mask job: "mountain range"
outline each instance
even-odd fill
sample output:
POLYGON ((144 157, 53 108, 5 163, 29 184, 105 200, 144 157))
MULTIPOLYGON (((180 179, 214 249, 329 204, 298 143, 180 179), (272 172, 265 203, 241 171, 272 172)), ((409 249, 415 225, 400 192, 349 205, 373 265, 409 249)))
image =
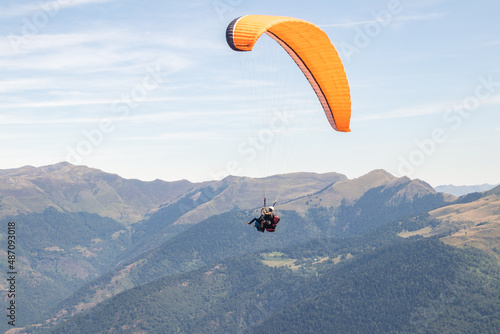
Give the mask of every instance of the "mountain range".
MULTIPOLYGON (((424 181, 395 177, 383 170, 375 170, 354 180, 337 173, 299 173, 256 178, 230 176, 222 180, 194 183, 184 180, 174 182, 129 180, 91 168, 61 163, 43 167, 27 167, 0 171, 0 215, 2 222, 15 221, 18 227, 19 268, 24 282, 18 298, 24 305, 18 312, 20 332, 61 333, 140 332, 163 333, 162 328, 185 333, 232 332, 278 332, 276 328, 298 328, 303 332, 313 332, 314 325, 307 321, 296 323, 285 312, 280 323, 261 310, 275 298, 249 283, 265 276, 262 287, 273 290, 271 277, 281 280, 286 288, 279 289, 279 304, 275 312, 284 312, 286 305, 292 307, 291 314, 303 312, 309 300, 325 300, 314 306, 319 312, 309 318, 326 317, 320 332, 342 317, 373 319, 362 326, 377 325, 395 332, 411 331, 408 320, 433 303, 445 289, 439 277, 458 277, 451 284, 475 286, 475 293, 464 294, 459 303, 482 300, 483 304, 498 307, 499 262, 500 188, 458 197, 437 191, 424 181), (429 283, 414 291, 414 305, 405 304, 405 313, 388 325, 374 309, 386 303, 380 295, 369 293, 369 302, 344 295, 346 308, 333 311, 327 307, 342 291, 342 285, 352 285, 351 271, 378 277, 380 289, 386 289, 387 273, 410 262, 418 268, 410 277, 403 270, 390 282, 398 287, 404 281, 429 278, 429 283), (282 219, 275 233, 259 233, 245 223, 258 214, 265 195, 269 205, 277 199, 277 212, 282 219), (430 260, 466 263, 463 268, 452 266, 443 271, 424 267, 430 260), (485 275, 480 277, 466 274, 474 266, 485 275), (304 284, 304 280, 313 282, 302 292, 296 287, 304 284), (134 305, 135 315, 120 305, 134 305), (174 300, 180 305, 178 309, 168 306, 174 300), (259 317, 252 316, 251 308, 257 308, 259 317), (375 261, 381 267, 370 267, 375 261), (486 278, 489 284, 479 284, 486 278)), ((452 316, 464 310, 450 303, 445 305, 448 318, 431 324, 439 329, 458 327, 461 320, 452 316)), ((499 328, 497 313, 477 318, 481 328, 499 328)), ((403 288, 390 292, 403 303, 409 292, 403 288)), ((362 332, 368 327, 356 327, 354 319, 342 332, 362 332)), ((6 263, 1 263, 1 280, 5 283, 6 263)), ((372 283, 367 281, 362 289, 368 289, 372 283)))
MULTIPOLYGON (((348 180, 346 176, 335 173, 318 174, 314 173, 300 173, 274 176, 257 179, 230 176, 220 181, 212 181, 193 183, 186 180, 170 182, 158 180, 147 182, 125 179, 119 176, 83 166, 77 166, 64 162, 58 164, 36 168, 31 166, 0 171, 0 217, 22 214, 39 213, 50 207, 62 212, 81 212, 96 213, 103 217, 111 218, 126 225, 136 223, 150 216, 159 210, 177 201, 182 196, 190 198, 192 203, 183 207, 184 213, 178 223, 197 223, 208 217, 234 209, 252 209, 261 205, 267 188, 271 188, 270 202, 278 199, 282 207, 303 211, 309 206, 319 205, 315 200, 327 200, 330 205, 338 206, 342 200, 354 201, 371 188, 382 185, 391 187, 391 182, 408 182, 407 177, 400 180, 382 170, 376 170, 355 180, 348 180)), ((406 191, 411 196, 411 192, 436 193, 429 185, 416 179, 406 191)), ((448 196, 451 201, 453 196, 448 196)))

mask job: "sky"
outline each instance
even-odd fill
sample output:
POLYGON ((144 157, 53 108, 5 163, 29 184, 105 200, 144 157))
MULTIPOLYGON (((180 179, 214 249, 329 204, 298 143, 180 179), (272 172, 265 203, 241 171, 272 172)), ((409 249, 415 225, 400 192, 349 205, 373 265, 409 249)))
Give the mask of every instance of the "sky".
POLYGON ((500 184, 500 20, 500 1, 436 0, 330 1, 211 0, 157 1, 147 0, 58 0, 24 1, 15 0, 0 3, 0 169, 48 165, 64 161, 100 169, 126 178, 203 181, 218 179, 231 175, 256 177, 302 171, 322 173, 337 172, 354 179, 376 169, 384 169, 394 175, 421 179, 434 186, 449 185, 500 184), (332 130, 311 87, 288 55, 273 41, 263 35, 251 53, 233 52, 225 41, 225 28, 234 18, 248 14, 291 16, 312 22, 326 32, 342 59, 350 85, 352 105, 351 132, 343 133, 332 130))

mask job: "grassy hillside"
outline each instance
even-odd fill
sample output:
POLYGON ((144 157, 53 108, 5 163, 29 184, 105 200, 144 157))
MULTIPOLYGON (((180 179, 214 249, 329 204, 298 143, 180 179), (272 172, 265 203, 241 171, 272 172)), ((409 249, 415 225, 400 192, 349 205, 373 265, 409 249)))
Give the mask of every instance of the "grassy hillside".
POLYGON ((260 209, 263 203, 263 198, 267 189, 268 205, 278 200, 282 209, 286 209, 298 211, 297 207, 291 208, 283 204, 294 200, 320 191, 336 183, 348 180, 344 175, 336 173, 327 173, 323 174, 311 173, 294 173, 292 174, 277 175, 261 178, 235 177, 231 176, 224 179, 217 183, 217 186, 225 189, 222 191, 210 191, 210 188, 199 194, 195 194, 191 197, 194 202, 198 203, 202 203, 182 216, 177 223, 182 224, 190 224, 197 223, 211 216, 231 211, 240 210, 260 209))
POLYGON ((448 244, 461 247, 475 247, 483 250, 491 255, 496 256, 500 264, 500 196, 494 192, 486 192, 484 196, 470 202, 457 204, 444 207, 429 212, 429 220, 433 220, 435 224, 425 226, 418 230, 410 231, 403 231, 400 235, 406 237, 417 235, 428 236, 441 236, 441 240, 448 244))
POLYGON ((358 199, 367 191, 372 188, 383 186, 388 184, 396 179, 395 177, 383 170, 375 170, 361 177, 350 180, 341 180, 335 183, 331 184, 317 192, 311 193, 288 202, 286 201, 282 201, 282 208, 293 210, 300 212, 304 212, 313 207, 323 206, 338 207, 343 201, 350 204, 354 203, 358 199))

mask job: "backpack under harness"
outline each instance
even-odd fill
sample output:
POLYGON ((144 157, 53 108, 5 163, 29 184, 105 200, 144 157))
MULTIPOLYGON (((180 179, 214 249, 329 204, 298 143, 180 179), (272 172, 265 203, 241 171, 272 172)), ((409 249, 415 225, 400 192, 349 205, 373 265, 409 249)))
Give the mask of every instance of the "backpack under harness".
POLYGON ((279 223, 280 219, 278 216, 274 215, 273 220, 270 225, 266 225, 265 230, 269 232, 275 232, 276 228, 276 225, 279 223))

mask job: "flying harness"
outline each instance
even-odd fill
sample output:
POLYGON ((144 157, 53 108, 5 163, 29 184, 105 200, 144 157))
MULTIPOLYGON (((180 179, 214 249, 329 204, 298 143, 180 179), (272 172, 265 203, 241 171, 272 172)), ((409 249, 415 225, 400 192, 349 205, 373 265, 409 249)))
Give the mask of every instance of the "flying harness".
MULTIPOLYGON (((272 219, 271 221, 267 220, 263 220, 267 223, 263 226, 265 226, 265 230, 269 232, 275 232, 277 224, 279 223, 280 219, 277 215, 274 214, 274 209, 272 215, 272 219)), ((266 197, 264 197, 264 207, 266 207, 266 197)), ((261 212, 261 216, 265 216, 262 208, 261 212)), ((277 202, 274 202, 272 206, 274 207, 275 206, 277 202)))

